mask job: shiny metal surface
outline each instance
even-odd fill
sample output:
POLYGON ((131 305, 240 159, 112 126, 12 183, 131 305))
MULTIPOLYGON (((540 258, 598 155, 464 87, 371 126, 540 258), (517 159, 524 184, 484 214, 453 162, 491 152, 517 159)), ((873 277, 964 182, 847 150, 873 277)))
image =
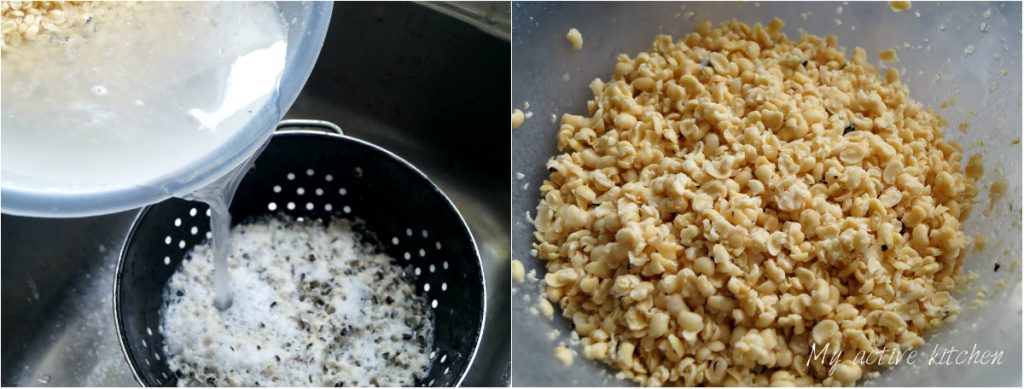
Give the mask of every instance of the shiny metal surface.
MULTIPOLYGON (((341 126, 346 134, 377 144, 414 164, 444 190, 465 218, 478 244, 488 287, 488 306, 482 344, 464 384, 470 386, 507 385, 509 377, 509 217, 510 197, 505 172, 509 171, 508 140, 504 134, 508 87, 509 43, 468 25, 415 4, 338 4, 335 8, 323 51, 306 87, 286 117, 326 119, 341 126)), ((81 219, 35 219, 4 215, 0 221, 0 257, 2 265, 2 379, 3 386, 79 386, 84 385, 137 386, 118 346, 114 330, 111 297, 117 251, 136 212, 81 219)))
MULTIPOLYGON (((649 49, 656 34, 670 34, 677 40, 705 19, 718 24, 735 18, 746 23, 767 22, 778 16, 787 23, 784 31, 793 39, 803 30, 821 36, 835 34, 850 54, 856 45, 864 48, 873 62, 879 50, 900 46, 898 67, 907 69, 902 79, 915 99, 940 113, 947 120, 946 137, 964 144, 964 155, 981 154, 986 172, 979 184, 978 206, 964 225, 968 236, 986 235, 991 243, 983 250, 972 250, 965 256, 964 269, 979 276, 957 298, 965 308, 960 318, 929 337, 921 349, 931 353, 934 347, 1003 352, 1006 360, 1000 365, 935 366, 903 364, 864 385, 897 386, 1020 386, 1022 301, 1021 286, 1021 75, 1021 2, 914 2, 910 12, 893 13, 884 2, 651 2, 513 2, 513 73, 512 108, 521 108, 526 101, 533 116, 512 132, 513 166, 512 257, 523 261, 526 268, 544 274, 543 262, 529 254, 534 230, 526 215, 536 215, 539 187, 549 174, 544 164, 555 154, 558 125, 550 117, 567 113, 587 115, 587 102, 593 95, 588 85, 594 78, 609 79, 618 53, 633 55, 649 49), (1008 194, 992 202, 985 193, 998 178, 1009 181, 1008 194), (583 50, 573 51, 564 36, 571 27, 583 32, 583 50), (971 306, 982 287, 988 296, 976 307, 971 306), (969 131, 956 131, 958 123, 970 123, 969 131), (954 106, 943 108, 942 101, 960 99, 954 106), (977 48, 977 52, 965 57, 965 47, 977 48), (992 206, 997 210, 986 216, 983 209, 992 206)), ((570 322, 557 312, 553 321, 539 317, 534 313, 538 294, 535 284, 513 286, 513 383, 517 386, 612 386, 633 384, 613 377, 616 371, 578 355, 569 368, 554 362, 552 349, 560 343, 569 343, 570 322)))

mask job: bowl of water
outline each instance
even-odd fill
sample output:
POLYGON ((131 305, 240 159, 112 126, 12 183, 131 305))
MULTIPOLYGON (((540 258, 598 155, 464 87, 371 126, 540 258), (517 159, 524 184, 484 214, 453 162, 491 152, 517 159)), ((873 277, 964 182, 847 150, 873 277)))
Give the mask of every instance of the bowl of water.
POLYGON ((78 30, 18 44, 4 42, 3 63, 2 190, 0 194, 3 213, 43 217, 74 217, 104 214, 136 208, 172 197, 186 195, 217 180, 255 155, 265 144, 278 121, 292 104, 311 72, 323 42, 332 9, 332 3, 248 3, 190 2, 95 5, 78 13, 62 12, 78 30))

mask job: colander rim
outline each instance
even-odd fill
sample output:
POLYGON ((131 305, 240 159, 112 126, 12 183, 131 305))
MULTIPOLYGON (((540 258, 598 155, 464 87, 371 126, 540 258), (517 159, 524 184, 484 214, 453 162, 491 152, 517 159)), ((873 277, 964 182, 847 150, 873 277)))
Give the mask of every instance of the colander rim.
MULTIPOLYGON (((480 292, 481 310, 479 316, 480 322, 466 366, 453 386, 461 386, 473 366, 483 338, 487 315, 487 284, 479 249, 471 230, 464 217, 448 196, 424 173, 412 164, 394 153, 372 143, 350 136, 336 133, 311 130, 296 130, 280 131, 284 127, 315 125, 314 121, 284 120, 277 125, 275 132, 267 143, 279 137, 300 136, 316 136, 336 138, 340 140, 354 142, 371 148, 392 158, 421 177, 440 195, 455 214, 468 237, 480 274, 480 292)), ((139 373, 140 368, 135 362, 126 342, 127 336, 121 320, 120 287, 128 248, 132 241, 142 220, 154 205, 147 205, 137 212, 120 250, 116 268, 113 289, 113 311, 115 328, 122 353, 132 372, 133 377, 143 388, 148 386, 139 373)))

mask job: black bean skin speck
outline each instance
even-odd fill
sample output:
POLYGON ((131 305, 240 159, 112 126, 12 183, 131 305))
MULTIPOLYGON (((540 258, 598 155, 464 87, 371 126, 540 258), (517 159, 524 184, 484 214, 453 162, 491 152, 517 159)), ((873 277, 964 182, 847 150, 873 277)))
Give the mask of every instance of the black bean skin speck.
POLYGON ((998 272, 998 269, 999 271, 1001 265, 997 262, 996 264, 995 262, 994 268, 994 272, 998 272))
POLYGON ((845 135, 856 130, 856 128, 851 124, 846 127, 845 127, 843 131, 843 135, 845 135))
POLYGON ((808 62, 809 61, 805 60, 800 64, 804 67, 806 67, 808 63, 808 62))
POLYGON ((884 244, 882 245, 881 246, 882 251, 886 251, 888 250, 888 246, 884 244))

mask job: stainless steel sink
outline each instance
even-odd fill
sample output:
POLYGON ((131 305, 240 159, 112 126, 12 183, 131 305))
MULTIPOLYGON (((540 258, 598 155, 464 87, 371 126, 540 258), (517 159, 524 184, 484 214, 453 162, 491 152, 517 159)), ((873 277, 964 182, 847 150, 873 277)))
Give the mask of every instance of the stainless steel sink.
MULTIPOLYGON (((303 92, 286 117, 329 120, 341 126, 347 134, 378 144, 418 166, 449 195, 469 224, 479 246, 485 268, 488 291, 488 313, 483 340, 465 386, 507 385, 510 370, 509 249, 510 224, 509 164, 506 114, 509 92, 510 43, 463 22, 412 3, 366 4, 336 3, 331 25, 319 60, 303 92)), ((137 385, 123 357, 113 327, 112 284, 118 253, 135 211, 99 217, 76 219, 37 219, 3 215, 0 219, 2 285, 2 386, 130 386, 137 385)))

